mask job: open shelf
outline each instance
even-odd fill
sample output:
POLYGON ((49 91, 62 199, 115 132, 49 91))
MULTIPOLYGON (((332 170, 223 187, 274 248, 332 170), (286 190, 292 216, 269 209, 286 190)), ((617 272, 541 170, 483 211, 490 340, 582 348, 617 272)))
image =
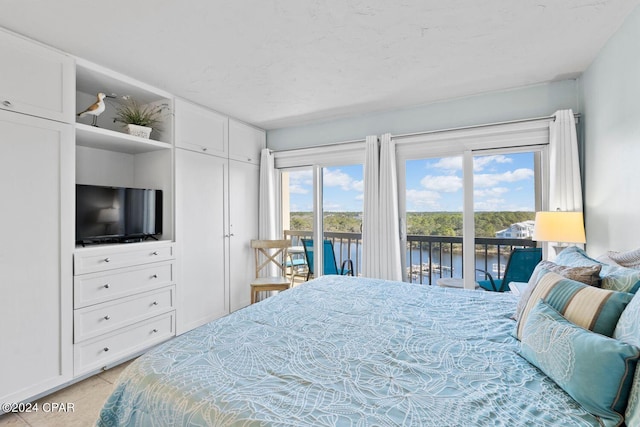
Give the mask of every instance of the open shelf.
MULTIPOLYGON (((121 133, 122 123, 116 123, 115 118, 119 107, 127 102, 123 97, 128 97, 141 106, 149 106, 153 108, 161 106, 166 107, 165 111, 159 117, 160 121, 154 129, 151 135, 152 140, 171 144, 173 137, 173 99, 172 95, 131 78, 89 62, 77 59, 76 64, 76 105, 79 112, 96 101, 96 95, 101 92, 115 98, 105 98, 105 111, 98 117, 97 122, 102 130, 109 130, 118 135, 124 135, 123 140, 128 139, 128 135, 121 133)), ((76 118, 78 129, 88 130, 92 117, 76 118)), ((130 153, 128 145, 131 140, 127 140, 123 152, 130 153)), ((95 135, 91 135, 89 144, 93 143, 95 135)), ((119 150, 108 145, 105 149, 119 150)), ((97 134, 103 136, 98 130, 97 134)))
POLYGON ((147 152, 168 149, 172 148, 170 144, 150 139, 146 139, 134 136, 124 133, 96 127, 80 123, 76 123, 76 145, 81 146, 106 150, 130 154, 137 154, 147 152))

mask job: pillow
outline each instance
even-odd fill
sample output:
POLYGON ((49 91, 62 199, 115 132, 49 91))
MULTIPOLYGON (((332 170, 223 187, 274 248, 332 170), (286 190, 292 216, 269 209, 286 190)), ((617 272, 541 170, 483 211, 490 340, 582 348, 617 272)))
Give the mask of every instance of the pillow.
POLYGON ((600 275, 602 282, 602 288, 622 292, 628 292, 635 293, 640 287, 640 270, 636 270, 618 266, 603 264, 591 258, 582 250, 575 246, 571 246, 561 251, 554 261, 556 264, 573 267, 578 266, 585 266, 602 265, 600 275))
POLYGON ((636 293, 640 287, 640 270, 633 269, 619 266, 608 265, 604 265, 601 270, 602 288, 623 292, 636 293))
POLYGON ((614 261, 614 260, 610 258, 608 254, 603 254, 595 258, 596 260, 597 261, 603 264, 613 265, 618 266, 619 264, 614 261))
POLYGON ((584 251, 576 246, 569 246, 561 251, 554 260, 555 263, 561 265, 575 267, 582 266, 603 265, 594 259, 589 257, 584 251))
MULTIPOLYGON (((613 335, 614 338, 624 342, 630 344, 640 347, 640 295, 636 294, 621 315, 613 335)), ((640 425, 640 370, 637 370, 633 382, 625 415, 627 425, 631 426, 636 425, 640 425)))
POLYGON ((518 320, 525 305, 530 296, 537 281, 538 276, 543 269, 557 273, 564 277, 590 285, 599 287, 601 283, 599 275, 602 265, 596 265, 580 267, 571 267, 558 265, 549 261, 541 261, 534 270, 526 288, 523 292, 517 306, 514 319, 518 320))
POLYGON ((640 351, 637 347, 586 330, 571 323, 543 301, 538 299, 524 324, 521 355, 531 363, 539 368, 588 411, 599 417, 605 426, 617 426, 621 424, 631 385, 640 351))
POLYGON ((584 328, 609 337, 612 336, 621 314, 634 295, 632 294, 601 289, 565 278, 555 273, 542 269, 530 296, 526 302, 516 325, 516 337, 522 340, 522 331, 528 315, 538 299, 542 299, 573 323, 584 328))
POLYGON ((640 249, 629 251, 623 252, 619 252, 611 251, 607 252, 608 257, 614 261, 618 264, 624 267, 633 268, 640 268, 640 249))
POLYGON ((539 267, 556 273, 566 278, 584 283, 591 286, 600 287, 600 272, 602 268, 602 265, 596 264, 588 266, 578 266, 574 267, 561 265, 548 261, 541 261, 538 265, 539 267))

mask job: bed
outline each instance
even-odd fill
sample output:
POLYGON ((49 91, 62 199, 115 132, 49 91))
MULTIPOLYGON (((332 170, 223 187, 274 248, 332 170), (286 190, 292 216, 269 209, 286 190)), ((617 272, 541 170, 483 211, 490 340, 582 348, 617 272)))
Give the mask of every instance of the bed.
POLYGON ((102 427, 122 425, 167 426, 259 425, 270 426, 531 426, 586 426, 613 425, 587 411, 551 379, 521 356, 519 341, 514 337, 516 299, 513 295, 350 277, 325 276, 296 287, 189 332, 158 347, 136 360, 124 371, 101 412, 97 425, 102 427))

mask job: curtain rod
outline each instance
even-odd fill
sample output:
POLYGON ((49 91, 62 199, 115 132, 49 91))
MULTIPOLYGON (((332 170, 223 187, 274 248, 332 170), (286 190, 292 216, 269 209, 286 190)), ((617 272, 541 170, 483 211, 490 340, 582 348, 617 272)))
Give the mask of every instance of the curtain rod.
MULTIPOLYGON (((551 115, 551 116, 532 118, 507 121, 484 124, 466 126, 451 128, 428 131, 417 132, 404 134, 392 135, 392 138, 412 137, 413 136, 426 135, 440 133, 453 131, 480 128, 493 126, 519 123, 523 123, 535 121, 548 120, 555 119, 555 115, 551 115)), ((578 123, 581 113, 575 113, 574 117, 578 123)))

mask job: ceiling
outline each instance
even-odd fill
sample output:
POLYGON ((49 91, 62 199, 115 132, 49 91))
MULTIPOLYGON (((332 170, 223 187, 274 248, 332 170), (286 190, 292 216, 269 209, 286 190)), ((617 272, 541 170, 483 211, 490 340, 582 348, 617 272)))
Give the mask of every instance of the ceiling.
POLYGON ((265 0, 63 0, 2 0, 1 26, 265 129, 281 128, 378 111, 389 110, 474 94, 576 77, 582 73, 640 0, 265 0))

